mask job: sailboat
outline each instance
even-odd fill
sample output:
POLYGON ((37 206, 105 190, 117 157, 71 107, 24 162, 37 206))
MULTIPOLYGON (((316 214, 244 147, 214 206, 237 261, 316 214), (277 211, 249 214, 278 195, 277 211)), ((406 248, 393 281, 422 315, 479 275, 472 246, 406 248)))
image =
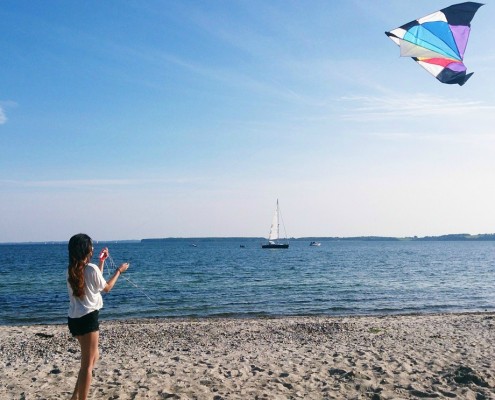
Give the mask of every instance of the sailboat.
POLYGON ((283 242, 279 240, 280 215, 278 199, 277 200, 276 209, 273 217, 267 244, 263 244, 262 247, 264 249, 289 249, 289 244, 286 238, 283 242))

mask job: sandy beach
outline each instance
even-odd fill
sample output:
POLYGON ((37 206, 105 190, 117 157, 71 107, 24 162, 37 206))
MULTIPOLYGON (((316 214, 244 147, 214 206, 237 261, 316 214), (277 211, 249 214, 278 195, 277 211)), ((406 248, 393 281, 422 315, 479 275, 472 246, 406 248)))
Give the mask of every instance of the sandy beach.
MULTIPOLYGON (((387 399, 443 398, 472 399, 495 399, 495 313, 490 313, 369 317, 313 317, 260 319, 142 320, 101 322, 100 337, 100 360, 96 368, 91 393, 92 399, 387 399)), ((65 325, 0 326, 0 399, 66 399, 70 397, 79 367, 79 349, 77 343, 69 334, 65 325)))

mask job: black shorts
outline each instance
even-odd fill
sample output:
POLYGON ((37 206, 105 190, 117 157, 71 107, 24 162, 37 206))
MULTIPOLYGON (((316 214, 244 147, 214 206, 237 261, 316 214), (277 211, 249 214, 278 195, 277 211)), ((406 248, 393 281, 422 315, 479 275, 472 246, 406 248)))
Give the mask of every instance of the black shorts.
POLYGON ((72 318, 68 317, 68 325, 70 332, 73 336, 80 336, 92 332, 99 331, 99 324, 98 320, 99 314, 99 310, 96 310, 79 318, 72 318))

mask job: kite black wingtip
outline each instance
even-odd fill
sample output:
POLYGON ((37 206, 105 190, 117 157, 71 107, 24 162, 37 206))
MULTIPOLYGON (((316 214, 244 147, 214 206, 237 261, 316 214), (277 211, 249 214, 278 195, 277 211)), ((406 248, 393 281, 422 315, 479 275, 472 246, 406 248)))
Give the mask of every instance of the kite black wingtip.
POLYGON ((465 75, 464 79, 457 83, 461 86, 463 86, 469 79, 469 78, 475 73, 473 72, 470 73, 465 75))

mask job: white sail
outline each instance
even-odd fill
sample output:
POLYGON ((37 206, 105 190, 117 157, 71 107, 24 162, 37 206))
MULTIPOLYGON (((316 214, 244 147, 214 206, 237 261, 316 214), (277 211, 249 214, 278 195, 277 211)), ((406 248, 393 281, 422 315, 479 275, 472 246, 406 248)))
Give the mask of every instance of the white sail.
POLYGON ((277 207, 273 216, 271 225, 270 232, 268 239, 269 241, 273 241, 279 239, 279 220, 278 213, 279 215, 278 204, 278 199, 277 201, 277 207))
MULTIPOLYGON (((285 243, 278 242, 280 238, 279 235, 280 220, 283 225, 283 219, 282 219, 279 207, 278 198, 277 200, 276 209, 271 224, 270 231, 268 239, 268 243, 262 245, 262 248, 269 249, 289 249, 289 243, 287 242, 286 233, 285 236, 285 243)), ((285 232, 285 226, 284 229, 285 232)))

